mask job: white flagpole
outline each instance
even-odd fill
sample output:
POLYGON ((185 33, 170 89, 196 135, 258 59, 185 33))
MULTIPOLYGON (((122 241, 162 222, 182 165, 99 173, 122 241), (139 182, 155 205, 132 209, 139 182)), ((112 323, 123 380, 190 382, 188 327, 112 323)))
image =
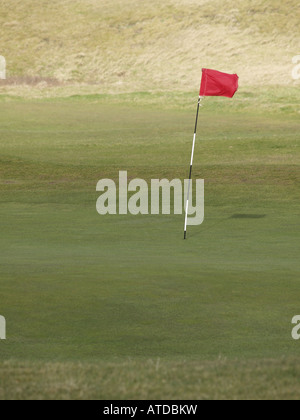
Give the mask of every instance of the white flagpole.
POLYGON ((192 171, 194 154, 196 138, 198 121, 199 111, 201 104, 202 96, 199 96, 197 108, 195 127, 193 141, 191 159, 189 177, 188 190, 186 206, 185 218, 184 235, 184 239, 186 239, 187 235, 187 225, 188 215, 189 203, 190 191, 190 187, 192 175, 192 171))

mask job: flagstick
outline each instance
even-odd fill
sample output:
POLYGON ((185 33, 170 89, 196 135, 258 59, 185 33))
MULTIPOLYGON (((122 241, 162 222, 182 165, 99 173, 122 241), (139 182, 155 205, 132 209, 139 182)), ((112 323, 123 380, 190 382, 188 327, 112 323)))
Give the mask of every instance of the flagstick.
POLYGON ((203 97, 199 96, 197 108, 195 127, 194 133, 192 150, 190 168, 189 177, 188 190, 186 206, 185 220, 184 233, 184 240, 186 240, 187 234, 187 225, 188 213, 189 205, 190 187, 192 175, 193 160, 194 156, 195 145, 197 130, 199 111, 202 98, 203 97))

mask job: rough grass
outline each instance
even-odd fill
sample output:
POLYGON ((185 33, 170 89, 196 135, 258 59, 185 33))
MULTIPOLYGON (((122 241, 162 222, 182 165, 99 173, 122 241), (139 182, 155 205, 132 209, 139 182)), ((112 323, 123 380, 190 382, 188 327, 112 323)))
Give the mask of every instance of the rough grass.
MULTIPOLYGON (((161 92, 157 91, 114 94, 103 94, 100 86, 86 85, 72 86, 58 86, 55 80, 49 81, 37 78, 26 78, 31 84, 25 84, 3 85, 0 89, 0 103, 18 102, 22 102, 22 98, 30 99, 29 104, 36 100, 65 102, 65 103, 77 101, 84 105, 92 102, 96 104, 119 105, 130 108, 133 106, 145 105, 154 109, 174 110, 189 111, 193 118, 198 98, 198 94, 197 90, 190 92, 161 92)), ((245 115, 250 113, 255 114, 258 110, 265 114, 272 115, 276 114, 280 119, 290 115, 298 116, 300 112, 299 103, 299 91, 293 87, 275 86, 258 87, 248 86, 241 86, 234 99, 230 101, 226 98, 206 98, 203 102, 202 112, 208 110, 215 113, 225 112, 232 112, 245 115)), ((25 79, 17 77, 17 81, 25 79)))
POLYGON ((269 84, 294 85, 291 75, 293 66, 291 60, 299 51, 299 5, 297 0, 254 0, 247 2, 240 0, 229 1, 213 0, 208 1, 182 0, 147 1, 133 0, 116 0, 112 2, 105 0, 55 0, 51 1, 13 0, 12 2, 0 1, 0 22, 1 54, 6 57, 8 76, 30 76, 57 79, 62 82, 72 83, 76 82, 97 84, 102 92, 136 91, 156 89, 165 90, 193 90, 199 83, 201 67, 211 67, 239 74, 243 85, 264 85, 269 84))
POLYGON ((0 400, 37 399, 60 400, 107 399, 116 400, 120 399, 129 400, 195 399, 200 400, 286 400, 299 400, 300 378, 299 358, 282 358, 277 360, 231 361, 224 359, 209 362, 185 361, 167 361, 159 359, 139 360, 130 360, 95 364, 81 363, 25 363, 10 361, 0 363, 0 400))

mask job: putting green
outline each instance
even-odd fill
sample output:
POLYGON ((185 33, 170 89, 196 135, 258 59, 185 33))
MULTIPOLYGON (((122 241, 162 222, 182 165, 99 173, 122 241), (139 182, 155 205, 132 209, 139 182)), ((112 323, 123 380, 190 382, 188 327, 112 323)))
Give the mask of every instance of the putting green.
POLYGON ((214 360, 220 356, 237 360, 294 357, 299 354, 300 343, 291 339, 292 317, 299 313, 299 189, 298 115, 286 112, 280 113, 215 107, 213 100, 201 111, 195 157, 194 177, 205 179, 205 221, 202 226, 189 228, 188 241, 183 242, 183 216, 99 216, 96 211, 96 183, 103 177, 117 180, 119 170, 127 170, 130 178, 187 178, 194 119, 194 106, 184 109, 162 105, 158 95, 158 107, 133 94, 131 104, 107 97, 61 100, 9 100, 0 104, 0 215, 1 291, 0 312, 7 320, 7 340, 0 342, 0 359, 36 362, 98 362, 129 359, 196 360, 214 360))

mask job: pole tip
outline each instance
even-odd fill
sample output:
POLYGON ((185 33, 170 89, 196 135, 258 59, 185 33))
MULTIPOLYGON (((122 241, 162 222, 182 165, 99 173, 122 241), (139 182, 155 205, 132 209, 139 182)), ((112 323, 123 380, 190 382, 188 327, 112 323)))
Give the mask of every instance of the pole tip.
POLYGON ((186 240, 187 234, 186 230, 184 233, 184 240, 186 240))

